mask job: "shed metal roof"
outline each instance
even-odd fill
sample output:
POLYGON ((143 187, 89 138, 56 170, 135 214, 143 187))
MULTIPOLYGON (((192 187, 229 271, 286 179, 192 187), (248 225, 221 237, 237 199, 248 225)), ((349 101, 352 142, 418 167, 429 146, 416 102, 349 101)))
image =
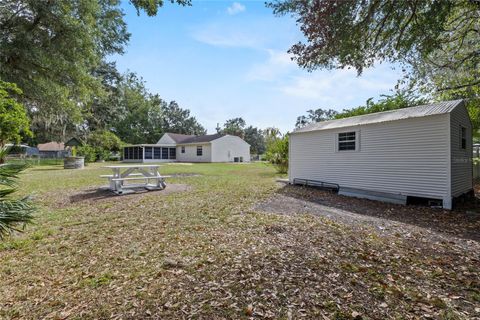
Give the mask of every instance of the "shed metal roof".
POLYGON ((310 124, 302 128, 297 129, 292 133, 298 133, 331 129, 363 125, 393 121, 442 114, 450 113, 455 108, 463 102, 463 100, 455 100, 451 101, 447 101, 436 103, 405 108, 389 111, 381 112, 358 116, 340 119, 324 121, 310 124))

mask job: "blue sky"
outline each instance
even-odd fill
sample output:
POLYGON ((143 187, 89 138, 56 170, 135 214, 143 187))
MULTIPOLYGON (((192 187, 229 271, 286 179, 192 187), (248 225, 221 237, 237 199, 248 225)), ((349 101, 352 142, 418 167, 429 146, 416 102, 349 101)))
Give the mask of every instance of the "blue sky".
POLYGON ((168 3, 161 9, 156 17, 148 17, 144 14, 137 16, 135 9, 127 3, 123 3, 131 39, 124 55, 114 57, 120 71, 136 71, 146 82, 147 88, 153 93, 157 93, 165 100, 176 100, 181 107, 190 109, 192 113, 207 129, 209 133, 213 133, 217 123, 223 124, 225 120, 236 117, 243 117, 248 124, 262 128, 273 126, 287 132, 293 129, 296 117, 313 108, 332 108, 338 110, 363 104, 368 98, 390 93, 401 75, 385 63, 367 71, 359 78, 354 70, 315 71, 311 73, 301 69, 291 61, 287 51, 290 46, 303 38, 293 17, 275 17, 262 1, 194 1, 192 7, 182 7, 168 3))

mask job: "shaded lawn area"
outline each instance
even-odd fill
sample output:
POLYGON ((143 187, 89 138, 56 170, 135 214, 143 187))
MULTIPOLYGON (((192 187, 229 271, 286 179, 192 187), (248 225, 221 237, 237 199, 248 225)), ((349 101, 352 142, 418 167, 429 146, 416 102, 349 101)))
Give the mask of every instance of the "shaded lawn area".
POLYGON ((419 234, 387 234, 368 224, 356 226, 326 217, 307 214, 283 215, 266 213, 255 209, 257 203, 272 197, 279 191, 273 170, 263 164, 221 164, 167 165, 161 168, 164 174, 179 174, 168 181, 173 190, 169 192, 159 191, 116 197, 97 193, 95 188, 106 183, 97 176, 109 172, 95 163, 84 170, 62 170, 55 166, 30 169, 22 178, 26 193, 34 193, 39 207, 35 225, 29 226, 26 232, 0 244, 0 318, 96 319, 101 318, 143 319, 196 318, 258 318, 383 319, 388 318, 409 319, 427 317, 450 319, 470 319, 480 317, 479 242, 466 239, 436 241, 419 234))

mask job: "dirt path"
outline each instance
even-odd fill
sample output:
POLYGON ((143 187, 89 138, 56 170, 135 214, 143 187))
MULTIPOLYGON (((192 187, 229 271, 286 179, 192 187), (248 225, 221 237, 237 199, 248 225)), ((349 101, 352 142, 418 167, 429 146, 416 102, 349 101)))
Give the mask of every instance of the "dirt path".
POLYGON ((362 228, 367 226, 375 228, 378 232, 388 235, 401 235, 408 238, 413 233, 430 238, 431 241, 453 241, 458 244, 465 244, 473 241, 480 245, 480 214, 474 208, 452 211, 422 207, 396 205, 342 196, 325 191, 291 186, 285 186, 280 188, 274 196, 267 200, 256 205, 254 210, 287 215, 300 214, 314 214, 347 224, 353 227, 362 228))

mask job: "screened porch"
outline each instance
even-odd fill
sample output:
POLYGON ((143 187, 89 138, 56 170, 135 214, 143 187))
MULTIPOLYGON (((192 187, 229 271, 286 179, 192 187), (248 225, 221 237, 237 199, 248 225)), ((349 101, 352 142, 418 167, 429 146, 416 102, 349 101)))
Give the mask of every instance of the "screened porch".
POLYGON ((123 148, 123 161, 128 162, 147 162, 170 161, 176 161, 176 147, 169 146, 147 145, 136 145, 134 146, 127 146, 123 148))

